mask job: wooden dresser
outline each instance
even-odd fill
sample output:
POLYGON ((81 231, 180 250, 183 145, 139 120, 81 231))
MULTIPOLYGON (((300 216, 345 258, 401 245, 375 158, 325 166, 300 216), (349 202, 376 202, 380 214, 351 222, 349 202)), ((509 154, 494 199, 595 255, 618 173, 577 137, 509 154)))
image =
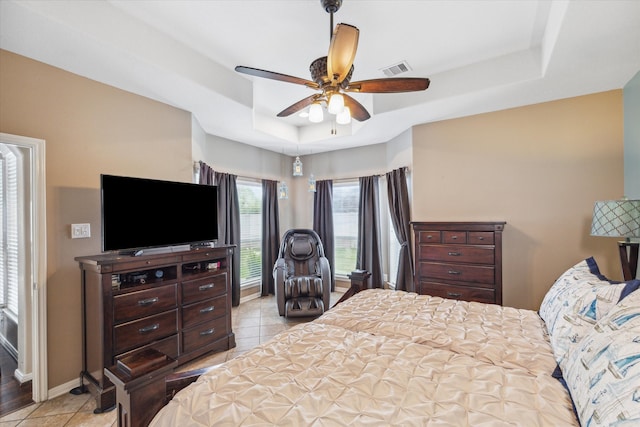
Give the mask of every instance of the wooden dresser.
POLYGON ((96 413, 112 408, 115 403, 115 387, 103 373, 105 368, 113 365, 120 359, 150 349, 156 349, 182 364, 211 351, 223 351, 236 346, 231 326, 231 258, 234 246, 223 246, 168 253, 136 256, 100 255, 75 258, 80 264, 83 308, 83 369, 80 380, 82 384, 71 393, 84 392, 87 386, 96 399, 96 413))
POLYGON ((488 303, 502 304, 502 232, 506 222, 413 222, 415 249, 415 276, 414 280, 416 292, 440 297, 488 303))

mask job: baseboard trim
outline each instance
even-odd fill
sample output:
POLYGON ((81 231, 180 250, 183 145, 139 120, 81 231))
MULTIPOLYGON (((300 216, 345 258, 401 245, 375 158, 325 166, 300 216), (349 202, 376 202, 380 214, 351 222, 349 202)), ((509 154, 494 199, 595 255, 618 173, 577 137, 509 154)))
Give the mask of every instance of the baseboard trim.
POLYGON ((79 379, 77 378, 57 386, 48 390, 47 400, 53 399, 63 395, 70 392, 70 390, 79 386, 79 379))
POLYGON ((19 383, 22 384, 33 380, 33 373, 29 373, 25 374, 17 368, 14 372, 14 376, 19 383))

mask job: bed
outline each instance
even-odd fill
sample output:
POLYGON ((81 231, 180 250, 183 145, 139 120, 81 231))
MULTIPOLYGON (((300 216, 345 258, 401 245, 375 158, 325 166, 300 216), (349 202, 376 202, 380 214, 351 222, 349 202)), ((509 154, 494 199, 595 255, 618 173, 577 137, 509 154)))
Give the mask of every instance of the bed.
POLYGON ((310 322, 298 325, 250 351, 204 373, 197 380, 176 394, 151 422, 151 426, 265 425, 318 426, 336 425, 549 426, 640 425, 640 290, 640 281, 612 282, 601 275, 592 257, 568 269, 551 287, 538 311, 525 310, 381 289, 364 290, 310 322))

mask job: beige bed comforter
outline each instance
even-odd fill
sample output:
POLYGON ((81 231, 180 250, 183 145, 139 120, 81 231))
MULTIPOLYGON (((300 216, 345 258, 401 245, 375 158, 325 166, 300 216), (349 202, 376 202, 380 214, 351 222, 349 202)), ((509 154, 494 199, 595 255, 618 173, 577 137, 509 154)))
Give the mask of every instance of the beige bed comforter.
MULTIPOLYGON (((569 396, 559 381, 537 367, 529 368, 516 359, 518 353, 508 358, 494 356, 500 352, 482 343, 478 336, 474 308, 468 308, 466 314, 447 307, 451 302, 442 300, 426 312, 446 312, 461 316, 467 332, 459 330, 450 316, 433 315, 432 320, 442 317, 443 328, 454 332, 447 346, 439 333, 416 339, 427 329, 418 319, 424 316, 424 304, 419 298, 412 304, 386 292, 366 291, 331 310, 316 321, 300 325, 278 335, 268 342, 210 371, 178 394, 154 419, 151 426, 269 425, 312 426, 354 425, 453 426, 578 426, 569 396), (394 305, 407 315, 395 314, 396 321, 403 325, 394 329, 383 322, 377 324, 372 316, 391 316, 394 305), (458 346, 454 340, 474 335, 472 346, 458 346), (480 359, 473 356, 474 348, 492 356, 480 359), (369 311, 357 322, 358 310, 369 311)), ((497 347, 512 340, 511 333, 492 332, 486 324, 483 334, 497 347)), ((506 325, 496 325, 496 330, 509 330, 506 325)), ((538 339, 532 341, 534 347, 538 346, 538 339)))
POLYGON ((481 303, 461 301, 411 293, 377 289, 370 289, 359 293, 325 313, 315 322, 340 326, 347 329, 394 337, 402 337, 414 342, 471 356, 477 359, 499 366, 524 369, 534 374, 551 374, 557 365, 552 350, 544 322, 534 311, 481 303))

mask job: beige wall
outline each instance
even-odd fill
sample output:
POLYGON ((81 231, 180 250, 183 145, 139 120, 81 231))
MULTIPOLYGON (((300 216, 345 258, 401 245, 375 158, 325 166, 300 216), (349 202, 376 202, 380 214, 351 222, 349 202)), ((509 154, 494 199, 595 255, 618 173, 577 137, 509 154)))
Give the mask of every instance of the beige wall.
POLYGON ((593 255, 600 265, 603 273, 613 279, 622 279, 615 240, 589 236, 593 204, 596 200, 620 198, 623 194, 623 125, 622 92, 618 90, 458 119, 416 126, 413 135, 413 178, 414 182, 412 218, 416 221, 441 220, 503 220, 507 222, 504 234, 503 296, 505 305, 537 310, 545 293, 559 274, 583 258, 593 255))
MULTIPOLYGON (((0 49, 0 132, 46 139, 47 223, 47 289, 48 355, 49 389, 77 378, 81 368, 81 344, 80 273, 74 257, 100 253, 100 213, 99 174, 106 173, 191 182, 191 115, 184 111, 92 81, 0 49), (87 239, 70 239, 70 223, 91 223, 92 238, 87 239)), ((131 207, 131 215, 150 215, 158 205, 146 203, 142 198, 140 206, 131 207)))

